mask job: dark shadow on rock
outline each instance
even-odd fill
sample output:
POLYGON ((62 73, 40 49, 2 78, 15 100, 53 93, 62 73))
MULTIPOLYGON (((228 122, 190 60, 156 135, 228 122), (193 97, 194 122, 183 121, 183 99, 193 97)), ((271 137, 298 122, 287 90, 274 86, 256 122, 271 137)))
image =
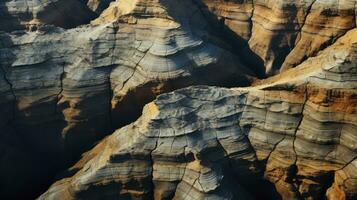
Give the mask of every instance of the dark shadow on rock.
POLYGON ((98 14, 89 9, 87 6, 78 1, 68 0, 59 0, 61 1, 54 2, 45 7, 42 12, 37 13, 37 18, 42 22, 47 24, 51 24, 56 26, 68 29, 70 28, 74 28, 80 25, 87 24, 92 20, 98 16, 98 14))
POLYGON ((33 17, 29 15, 25 15, 16 17, 10 14, 6 5, 6 3, 10 1, 11 0, 4 0, 0 1, 0 22, 1 26, 0 27, 0 31, 3 31, 10 32, 14 30, 19 30, 24 28, 22 24, 21 26, 21 18, 24 20, 31 20, 31 17, 33 17))
MULTIPOLYGON (((48 158, 36 153, 25 136, 32 131, 25 129, 23 131, 16 121, 17 103, 15 92, 13 90, 13 86, 8 77, 9 68, 13 62, 15 58, 14 54, 9 49, 13 44, 10 35, 4 33, 0 33, 0 69, 0 79, 8 85, 9 89, 8 94, 3 94, 5 98, 4 100, 1 96, 0 110, 1 108, 0 137, 0 199, 33 199, 48 186, 51 180, 51 176, 55 173, 57 164, 55 164, 48 158), (6 95, 11 96, 11 99, 7 98, 6 95)), ((45 138, 36 138, 38 142, 47 142, 45 138)), ((40 136, 42 134, 35 131, 34 135, 40 136)), ((53 156, 52 160, 56 160, 57 158, 53 156)))
MULTIPOLYGON (((60 1, 53 2, 47 5, 40 11, 36 14, 41 23, 53 25, 63 28, 69 29, 70 28, 74 28, 81 25, 88 24, 92 20, 98 17, 98 13, 95 12, 89 9, 87 5, 79 1, 75 0, 58 0, 60 1)), ((25 23, 30 22, 34 17, 32 11, 28 9, 24 12, 19 11, 10 15, 7 5, 5 4, 11 0, 2 0, 0 3, 0 31, 4 31, 9 32, 20 30, 28 29, 36 29, 36 27, 26 27, 25 23)))
MULTIPOLYGON (((233 31, 225 24, 224 19, 221 19, 209 10, 209 8, 200 0, 190 0, 195 4, 202 14, 202 15, 206 17, 210 25, 210 30, 212 34, 224 42, 223 47, 226 47, 228 51, 233 53, 238 56, 243 63, 253 71, 254 71, 258 78, 265 78, 266 74, 265 73, 265 65, 263 59, 251 50, 249 46, 248 41, 243 38, 233 31)), ((213 38, 206 38, 211 41, 217 41, 213 38)))
MULTIPOLYGON (((58 98, 41 104, 46 108, 57 108, 53 116, 42 116, 42 118, 48 118, 46 124, 31 124, 31 120, 27 120, 26 117, 20 120, 13 119, 9 126, 16 129, 20 142, 17 149, 25 151, 24 157, 26 157, 28 165, 19 163, 20 157, 16 154, 11 155, 9 164, 13 162, 10 166, 14 166, 11 172, 7 170, 1 171, 1 173, 7 173, 8 176, 13 178, 4 179, 8 187, 12 187, 12 185, 20 185, 19 187, 9 188, 4 195, 4 199, 32 199, 44 192, 55 179, 55 175, 59 172, 67 168, 79 159, 81 153, 93 147, 94 142, 113 132, 113 130, 136 120, 141 114, 143 106, 156 98, 159 94, 172 91, 176 89, 198 84, 213 85, 229 87, 238 86, 248 86, 250 82, 245 75, 245 73, 240 73, 237 69, 239 65, 230 66, 228 70, 223 62, 222 63, 199 68, 191 69, 192 77, 183 77, 175 79, 162 81, 152 81, 138 87, 130 91, 121 99, 119 104, 105 116, 94 117, 89 119, 83 123, 79 123, 69 131, 66 136, 62 135, 63 129, 69 125, 62 113, 62 109, 58 107, 58 98), (23 174, 22 178, 16 180, 17 174, 23 174), (109 120, 113 126, 108 126, 109 120), (87 134, 92 134, 89 138, 87 134)), ((76 26, 82 23, 88 23, 91 18, 96 15, 89 15, 89 17, 83 17, 82 14, 78 14, 78 18, 71 23, 65 24, 71 18, 57 18, 53 15, 63 15, 66 13, 58 13, 57 7, 69 9, 68 5, 55 4, 50 6, 43 12, 38 15, 40 19, 47 23, 68 28, 76 26)), ((218 37, 225 38, 225 44, 223 48, 232 51, 238 56, 242 57, 236 46, 240 47, 242 38, 234 38, 234 35, 228 37, 215 32, 218 37)), ((110 88, 102 94, 98 94, 93 98, 100 97, 106 97, 101 99, 110 102, 111 93, 110 88)), ((19 26, 21 21, 15 17, 11 23, 15 27, 6 27, 7 31, 24 28, 20 26, 16 27, 18 22, 19 26)), ((222 47, 222 43, 217 42, 212 38, 206 38, 207 42, 216 43, 218 47, 222 47)), ((252 70, 257 74, 261 74, 261 69, 255 68, 252 70)), ((248 53, 251 57, 247 60, 255 61, 254 54, 248 53)), ((4 11, 2 16, 12 17, 4 11)), ((5 37, 0 37, 1 41, 5 43, 5 37)), ((11 42, 5 45, 12 46, 11 42)), ((15 110, 15 113, 20 111, 15 110)))

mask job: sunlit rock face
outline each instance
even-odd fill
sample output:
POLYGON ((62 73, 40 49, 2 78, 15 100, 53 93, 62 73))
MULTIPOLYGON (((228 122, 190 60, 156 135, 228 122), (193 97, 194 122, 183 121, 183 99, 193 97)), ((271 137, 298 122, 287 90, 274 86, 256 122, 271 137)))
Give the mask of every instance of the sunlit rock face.
POLYGON ((356 57, 356 23, 357 3, 353 0, 327 1, 191 0, 2 0, 0 7, 0 199, 31 199, 43 194, 40 198, 94 199, 98 198, 179 199, 255 199, 320 199, 326 197, 330 199, 354 199, 356 195, 355 159, 356 57), (79 160, 79 156, 116 129, 115 133, 105 139, 64 175, 54 176, 79 160), (192 87, 157 97, 158 95, 194 85, 208 85, 192 87), (208 86, 240 87, 253 85, 247 88, 227 89, 208 86), (256 187, 262 192, 260 197, 251 189, 256 187), (154 99, 147 107, 138 121, 143 107, 154 99), (279 75, 263 80, 257 80, 275 74, 279 75), (49 189, 49 185, 67 176, 49 189), (156 130, 164 130, 165 137, 156 130))
POLYGON ((240 194, 245 198, 250 198, 239 185, 233 185, 233 180, 229 180, 230 166, 235 166, 236 173, 254 171, 254 162, 256 158, 247 138, 239 127, 236 120, 242 111, 244 99, 228 90, 222 92, 209 88, 201 89, 192 87, 192 90, 183 90, 161 96, 153 103, 148 104, 144 109, 143 115, 138 121, 119 130, 99 144, 100 150, 88 153, 87 155, 96 154, 74 177, 62 181, 55 186, 47 193, 40 198, 47 199, 62 197, 69 199, 74 198, 100 198, 100 196, 108 198, 139 199, 172 199, 198 198, 231 199, 240 194), (227 108, 217 104, 216 99, 226 103, 227 108), (97 195, 90 191, 99 191, 97 195), (246 161, 247 165, 238 164, 246 161))
MULTIPOLYGON (((237 57, 224 48, 223 42, 209 34, 207 22, 195 5, 188 1, 124 1, 112 2, 111 6, 89 24, 66 30, 59 24, 41 21, 32 32, 24 28, 16 32, 0 32, 1 98, 1 126, 12 131, 8 135, 17 135, 23 144, 19 144, 36 157, 45 160, 44 164, 48 169, 56 168, 73 160, 96 141, 115 129, 136 119, 140 114, 143 106, 154 99, 159 94, 190 85, 202 84, 227 86, 238 85, 249 85, 255 72, 244 66, 237 57)), ((16 156, 3 156, 7 163, 17 162, 16 156)), ((13 1, 3 5, 10 6, 13 1)), ((26 13, 32 10, 26 8, 26 13)), ((74 18, 68 21, 75 22, 74 18)), ((24 26, 29 25, 24 21, 24 26)))
MULTIPOLYGON (((260 61, 254 60, 249 62, 254 65, 263 65, 267 74, 275 74, 298 65, 311 56, 316 56, 318 52, 333 43, 348 31, 356 27, 355 12, 357 6, 354 0, 345 0, 341 1, 333 0, 329 1, 321 0, 287 0, 246 0, 242 1, 228 0, 201 0, 205 3, 200 4, 207 15, 214 19, 222 29, 226 29, 233 34, 233 38, 247 43, 245 46, 253 52, 247 55, 252 58, 260 57, 260 61)), ((196 0, 199 4, 201 1, 196 0)))
POLYGON ((90 7, 88 8, 98 14, 102 13, 108 6, 109 8, 109 6, 111 2, 115 2, 115 0, 84 0, 84 2, 86 2, 88 7, 90 7))
POLYGON ((55 145, 45 142, 56 151, 61 144, 61 138, 71 141, 72 137, 79 137, 83 134, 82 140, 88 140, 96 134, 106 132, 111 129, 112 123, 116 127, 133 119, 141 112, 141 107, 153 99, 158 94, 178 88, 195 84, 246 85, 250 83, 249 76, 254 76, 254 72, 245 67, 234 55, 205 38, 210 36, 206 29, 207 25, 197 9, 188 1, 169 1, 165 3, 141 1, 122 1, 116 2, 91 24, 83 27, 67 30, 50 26, 44 26, 33 32, 2 33, 1 59, 4 90, 4 103, 15 105, 10 110, 12 116, 3 115, 10 118, 22 134, 30 139, 34 137, 40 138, 51 137, 48 141, 59 142, 55 145))
MULTIPOLYGON (((329 199, 356 199, 356 184, 354 163, 356 156, 356 150, 355 146, 356 140, 355 133, 357 129, 356 124, 356 52, 356 29, 350 31, 333 45, 322 52, 319 56, 309 59, 295 69, 259 83, 257 87, 266 90, 265 95, 273 91, 279 91, 279 99, 289 99, 289 97, 283 97, 280 90, 292 90, 298 85, 304 83, 297 96, 292 96, 295 103, 302 102, 302 115, 297 122, 295 132, 285 128, 281 132, 291 132, 280 139, 275 140, 275 145, 267 160, 265 175, 267 179, 275 184, 277 189, 284 199, 321 199, 325 196, 329 199)), ((280 118, 278 122, 269 122, 268 126, 274 130, 280 123, 296 124, 293 119, 286 120, 282 122, 280 118)), ((262 154, 263 159, 267 154, 263 151, 256 150, 257 155, 262 154)), ((267 144, 260 141, 257 146, 262 147, 267 144)), ((270 141, 272 137, 267 137, 264 141, 270 141)), ((272 118, 267 113, 266 120, 272 118)), ((290 112, 301 108, 294 109, 289 108, 290 112)), ((278 110, 282 109, 274 106, 278 110)))
POLYGON ((91 150, 70 170, 75 174, 55 183, 40 199, 79 199, 84 198, 97 199, 101 198, 136 199, 252 199, 256 198, 279 199, 355 199, 357 195, 356 184, 356 140, 357 120, 356 111, 357 45, 356 30, 353 30, 319 55, 308 60, 296 68, 269 79, 256 82, 254 87, 228 89, 202 86, 198 87, 190 87, 161 95, 154 101, 146 105, 140 118, 135 122, 116 131, 91 150), (260 196, 256 195, 257 190, 262 191, 260 196))

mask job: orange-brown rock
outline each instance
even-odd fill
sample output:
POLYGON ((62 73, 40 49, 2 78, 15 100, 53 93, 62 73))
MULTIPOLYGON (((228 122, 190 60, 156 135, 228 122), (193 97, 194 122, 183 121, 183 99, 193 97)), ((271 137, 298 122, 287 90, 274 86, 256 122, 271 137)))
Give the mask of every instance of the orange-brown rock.
POLYGON ((357 43, 356 21, 357 5, 355 0, 309 0, 303 1, 259 0, 18 0, 2 0, 0 7, 0 199, 29 199, 44 192, 54 180, 54 174, 68 167, 77 160, 80 154, 91 147, 97 141, 119 128, 136 120, 145 104, 157 98, 154 103, 149 104, 140 120, 122 129, 107 138, 92 150, 63 177, 68 177, 54 186, 40 198, 51 198, 58 195, 64 198, 113 198, 200 199, 207 198, 224 199, 249 198, 320 199, 326 197, 330 199, 356 199, 355 155, 356 149, 356 75, 357 43), (248 86, 254 81, 252 88, 225 89, 205 86, 188 88, 158 97, 158 95, 191 85, 210 85, 232 87, 248 86), (255 195, 251 188, 262 190, 262 196, 255 195), (263 80, 256 79, 275 74, 279 75, 263 80), (159 117, 159 123, 150 126, 159 117), (114 152, 125 148, 125 152, 114 152))
MULTIPOLYGON (((208 24, 195 5, 190 1, 123 1, 114 2, 96 19, 89 24, 67 30, 52 25, 62 25, 41 20, 36 29, 13 32, 9 30, 0 33, 0 85, 1 119, 1 126, 13 128, 22 142, 18 146, 25 146, 30 155, 43 158, 45 168, 56 170, 72 162, 95 142, 119 127, 136 119, 140 114, 143 106, 154 99, 156 95, 186 86, 200 84, 229 86, 234 85, 249 85, 255 73, 242 64, 237 56, 222 47, 219 37, 212 41, 208 28, 208 24)), ((14 169, 8 173, 14 176, 24 167, 16 164, 18 156, 12 156, 5 153, 4 157, 8 158, 7 162, 13 162, 14 169)), ((50 180, 52 175, 43 174, 50 180)), ((27 26, 27 20, 22 25, 27 26)), ((26 12, 33 11, 29 8, 26 12)), ((35 180, 29 182, 41 182, 35 180)), ((60 8, 65 9, 67 5, 60 8)))
POLYGON ((207 5, 206 13, 210 12, 217 16, 216 21, 220 22, 220 27, 236 34, 237 35, 230 40, 239 39, 247 42, 246 47, 241 50, 242 45, 238 46, 238 51, 242 54, 246 54, 252 59, 242 58, 254 65, 264 65, 267 74, 275 74, 298 65, 308 58, 317 55, 320 51, 334 42, 348 31, 356 27, 356 4, 354 0, 334 1, 315 0, 301 1, 293 1, 273 0, 267 1, 259 0, 231 1, 221 0, 203 0, 204 4, 200 4, 203 8, 207 5), (247 54, 247 49, 254 53, 247 54), (259 57, 260 61, 255 60, 259 57))
POLYGON ((56 183, 39 199, 55 199, 59 197, 66 199, 88 198, 153 199, 203 199, 207 198, 222 199, 239 199, 262 198, 255 194, 256 190, 269 189, 263 198, 304 199, 353 199, 357 198, 355 161, 357 154, 355 133, 357 129, 356 112, 357 105, 356 86, 357 41, 355 28, 318 56, 309 59, 298 67, 266 80, 258 81, 253 87, 228 89, 202 86, 186 88, 162 95, 144 108, 143 115, 135 122, 118 130, 99 144, 93 151, 89 151, 73 169, 79 171, 56 183), (276 192, 272 190, 264 179, 275 185, 276 192))

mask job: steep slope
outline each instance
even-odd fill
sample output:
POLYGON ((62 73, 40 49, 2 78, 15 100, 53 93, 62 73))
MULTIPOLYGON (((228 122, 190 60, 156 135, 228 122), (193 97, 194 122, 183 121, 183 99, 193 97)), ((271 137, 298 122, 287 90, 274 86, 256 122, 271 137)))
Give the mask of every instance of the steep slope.
POLYGON ((91 20, 98 16, 97 14, 79 0, 2 0, 0 3, 0 31, 10 31, 26 29, 35 30, 43 24, 50 24, 65 28, 72 28, 82 24, 87 24, 91 20))
MULTIPOLYGON (((314 109, 326 109, 322 113, 348 113, 332 119, 319 116, 308 116, 302 132, 296 135, 330 145, 329 151, 341 137, 353 149, 354 145, 354 124, 344 117, 354 112, 355 87, 354 83, 355 64, 345 69, 322 70, 325 62, 346 66, 348 62, 354 62, 352 47, 357 37, 356 31, 349 31, 356 26, 357 4, 355 0, 301 0, 295 1, 265 0, 78 0, 1 0, 0 8, 0 198, 27 198, 45 190, 57 172, 66 168, 97 141, 117 129, 136 120, 145 104, 155 99, 157 95, 192 85, 239 86, 249 86, 256 77, 270 76, 300 65, 299 69, 291 70, 273 78, 253 83, 263 85, 252 88, 258 99, 264 99, 265 91, 262 95, 260 90, 294 90, 286 96, 293 95, 292 104, 303 104, 307 95, 302 92, 308 90, 314 97, 311 104, 314 109), (333 136, 336 131, 320 130, 322 126, 341 127, 341 136, 333 136), (329 101, 343 102, 331 107, 329 101), (328 51, 321 51, 333 44, 328 51), (308 58, 319 55, 313 59, 308 58)), ((287 165, 276 170, 272 164, 272 172, 266 175, 269 181, 274 182, 279 191, 287 191, 286 195, 297 196, 310 195, 314 189, 317 195, 322 195, 329 184, 321 186, 321 183, 332 183, 333 172, 337 170, 333 186, 328 191, 329 198, 350 197, 354 195, 353 164, 341 169, 343 161, 332 164, 327 158, 328 169, 319 175, 295 174, 296 164, 286 161, 287 165), (285 177, 291 177, 290 173, 294 174, 295 180, 285 177), (279 174, 288 171, 288 175, 279 174)), ((251 126, 249 121, 266 121, 264 113, 252 111, 249 120, 241 127, 251 126)), ((260 156, 266 157, 269 152, 262 152, 253 163, 260 163, 260 156)), ((320 166, 323 155, 319 153, 315 165, 320 166)), ((237 195, 233 189, 229 189, 227 198, 237 195)), ((294 120, 299 119, 299 112, 292 113, 294 120)), ((269 125, 273 129, 280 124, 276 121, 269 125)), ((224 187, 231 184, 231 180, 224 179, 224 187)), ((241 190, 245 197, 249 198, 249 191, 241 190)), ((256 167, 258 173, 266 171, 260 167, 256 167)), ((208 190, 200 191, 200 195, 205 196, 208 190)), ((153 190, 145 188, 145 192, 149 195, 153 190)), ((257 181, 261 184, 266 188, 269 184, 257 181)), ((214 186, 219 192, 222 186, 214 186)))
MULTIPOLYGON (((234 85, 249 85, 254 72, 242 65, 236 56, 221 47, 219 38, 211 39, 206 21, 191 1, 122 1, 115 2, 95 20, 91 24, 67 30, 49 25, 38 25, 35 31, 0 32, 0 94, 1 130, 5 130, 4 135, 16 135, 19 144, 11 148, 28 152, 36 166, 41 165, 45 168, 55 171, 71 162, 96 141, 115 129, 136 119, 140 114, 143 106, 154 99, 159 94, 190 85, 201 84, 229 86, 234 85), (43 164, 37 161, 43 159, 43 164)), ((10 177, 15 177, 19 170, 28 170, 17 164, 18 157, 13 155, 4 146, 5 152, 1 157, 14 168, 1 171, 10 177)), ((15 193, 11 185, 4 181, 4 192, 15 193)), ((44 172, 43 177, 52 178, 44 172)), ((41 179, 41 173, 34 176, 41 179)), ((15 181, 27 180, 27 177, 15 181)), ((23 182, 24 188, 29 183, 23 182)), ((29 172, 28 177, 34 174, 29 172)), ((43 182, 32 180, 31 182, 43 182)))
POLYGON ((257 82, 254 87, 228 89, 202 86, 186 88, 162 95, 144 108, 143 115, 135 122, 118 130, 106 138, 87 154, 71 169, 75 174, 55 183, 40 199, 97 199, 102 198, 115 199, 241 199, 260 198, 254 195, 257 190, 269 188, 262 198, 278 199, 275 195, 279 195, 284 199, 321 199, 325 196, 329 199, 355 199, 357 195, 356 163, 357 100, 356 96, 357 88, 357 29, 354 29, 316 57, 309 59, 298 67, 266 80, 257 82), (272 183, 277 190, 274 194, 264 179, 272 183))
POLYGON ((316 56, 319 51, 334 43, 337 39, 356 26, 356 1, 352 0, 333 0, 329 1, 321 0, 249 0, 240 1, 232 0, 194 0, 199 4, 204 13, 212 19, 211 21, 216 21, 216 25, 232 35, 231 40, 237 40, 241 50, 238 50, 240 54, 247 54, 247 62, 253 65, 263 65, 268 75, 275 74, 298 65, 311 56, 316 56))

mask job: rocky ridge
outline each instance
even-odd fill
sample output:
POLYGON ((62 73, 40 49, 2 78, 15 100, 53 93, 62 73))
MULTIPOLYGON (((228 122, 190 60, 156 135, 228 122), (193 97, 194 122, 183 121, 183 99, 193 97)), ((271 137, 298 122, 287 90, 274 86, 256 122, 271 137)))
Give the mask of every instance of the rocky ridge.
MULTIPOLYGON (((45 168, 51 169, 63 165, 64 161, 72 161, 97 140, 119 127, 136 119, 140 114, 141 108, 159 94, 183 87, 196 84, 221 85, 249 85, 254 73, 242 64, 236 56, 218 45, 219 38, 212 42, 204 18, 189 1, 167 1, 164 10, 160 2, 138 1, 134 5, 132 0, 115 2, 95 20, 91 24, 68 30, 48 25, 37 25, 36 31, 2 32, 0 36, 1 68, 0 90, 3 113, 1 126, 5 140, 14 140, 21 144, 10 148, 17 152, 21 150, 33 155, 34 168, 39 168, 37 160, 44 160, 45 168)), ((3 163, 10 163, 3 170, 18 173, 10 168, 15 165, 17 155, 4 146, 5 155, 3 163)), ((11 179, 15 174, 7 173, 4 179, 11 179)), ((38 173, 35 178, 42 176, 38 173)))
POLYGON ((0 13, 1 17, 0 22, 1 26, 0 31, 9 31, 27 29, 32 30, 36 30, 38 25, 45 24, 51 24, 65 28, 72 28, 82 24, 86 24, 97 16, 94 9, 90 9, 96 7, 92 0, 88 4, 94 6, 87 6, 79 0, 4 0, 0 2, 0 13), (74 10, 77 14, 72 14, 74 10))
POLYGON ((267 74, 275 74, 298 65, 311 56, 316 56, 320 50, 334 43, 336 39, 342 36, 348 31, 356 27, 356 1, 350 0, 337 1, 313 0, 302 1, 288 0, 246 0, 242 1, 228 0, 203 0, 203 4, 198 1, 205 13, 215 19, 218 27, 225 29, 233 35, 232 40, 236 39, 241 50, 240 54, 246 54, 251 51, 247 56, 255 61, 247 60, 253 65, 265 66, 264 67, 267 74))
MULTIPOLYGON (((115 129, 133 121, 140 115, 142 107, 160 94, 191 85, 248 86, 254 77, 262 77, 284 71, 301 63, 308 58, 319 54, 322 49, 334 43, 340 37, 352 39, 344 44, 351 46, 357 32, 350 31, 347 38, 343 35, 356 26, 356 2, 352 0, 334 1, 262 1, 174 0, 129 1, 85 0, 7 0, 0 2, 0 53, 0 146, 1 172, 0 192, 13 194, 20 190, 24 195, 38 189, 25 187, 32 182, 41 183, 72 161, 95 141, 110 133, 115 129), (21 180, 14 181, 15 176, 22 176, 21 180), (27 167, 23 168, 23 162, 27 163, 27 167)), ((288 175, 266 178, 274 182, 279 179, 277 188, 287 187, 286 191, 298 190, 288 195, 304 195, 299 187, 313 188, 326 180, 330 180, 331 172, 338 168, 334 168, 322 179, 301 179, 308 183, 280 180, 288 175)), ((336 180, 327 194, 340 196, 352 194, 350 178, 352 170, 346 166, 346 170, 336 170, 336 180)), ((354 72, 353 65, 339 78, 341 88, 349 87, 348 95, 341 100, 349 102, 354 96, 354 85, 348 84, 352 79, 347 72, 354 72)), ((335 92, 327 89, 337 87, 333 81, 316 82, 317 88, 326 83, 326 95, 318 89, 313 92, 317 93, 316 102, 325 95, 327 100, 334 97, 335 92)), ((325 57, 318 56, 315 62, 306 61, 303 65, 312 73, 311 65, 320 65, 323 60, 330 60, 331 54, 324 53, 325 57)), ((318 126, 308 133, 310 128, 300 137, 313 138, 326 133, 317 134, 318 126)), ((292 87, 286 83, 282 88, 275 83, 277 91, 292 87)), ((311 117, 305 120, 317 126, 315 118, 311 117)), ((347 132, 355 131, 354 126, 345 125, 347 132)), ((315 76, 336 77, 335 73, 315 76)), ((317 189, 320 196, 325 191, 325 187, 317 189)), ((347 134, 345 141, 350 141, 351 134, 347 134)), ((285 172, 295 167, 280 169, 285 172)), ((280 79, 275 77, 264 82, 280 79)), ((293 71, 277 77, 286 76, 293 71)))
POLYGON ((92 199, 103 198, 114 199, 245 199, 260 198, 254 192, 260 187, 268 187, 263 178, 274 184, 277 193, 262 191, 263 197, 290 199, 321 199, 325 196, 329 199, 353 199, 357 197, 356 160, 356 126, 357 46, 356 29, 349 32, 332 46, 323 51, 319 56, 311 58, 296 68, 269 79, 257 82, 253 87, 228 89, 202 86, 187 88, 161 95, 154 101, 146 105, 140 118, 135 122, 118 130, 106 138, 87 154, 71 169, 78 172, 54 184, 40 199, 92 199), (253 193, 249 191, 255 185, 253 193))

